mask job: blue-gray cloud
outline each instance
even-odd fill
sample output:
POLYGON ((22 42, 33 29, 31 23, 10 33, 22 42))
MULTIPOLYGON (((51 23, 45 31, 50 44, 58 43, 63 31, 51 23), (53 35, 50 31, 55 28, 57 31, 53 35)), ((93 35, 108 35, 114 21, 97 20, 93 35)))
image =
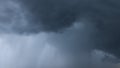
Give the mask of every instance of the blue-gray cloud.
MULTIPOLYGON (((98 0, 24 0, 20 1, 22 5, 30 14, 28 14, 29 19, 33 22, 28 22, 31 23, 38 28, 36 29, 38 32, 41 31, 60 31, 64 31, 64 29, 69 27, 73 25, 73 23, 78 22, 90 23, 94 28, 93 31, 92 29, 94 37, 90 39, 94 41, 94 44, 95 48, 103 50, 109 53, 111 53, 117 56, 118 57, 120 57, 119 50, 119 38, 120 30, 119 32, 120 20, 120 4, 119 6, 120 1, 118 0, 98 0), (40 28, 39 26, 40 24, 40 28)), ((91 29, 90 27, 89 29, 91 29)), ((77 48, 79 48, 78 46, 77 48)))
MULTIPOLYGON (((120 35, 119 28, 119 21, 120 14, 119 1, 117 0, 111 1, 113 0, 107 1, 109 0, 102 1, 104 0, 91 0, 93 1, 85 0, 17 0, 15 2, 11 0, 0 0, 0 29, 1 33, 3 32, 8 33, 12 33, 23 34, 21 35, 27 34, 32 35, 33 33, 37 34, 40 32, 45 32, 49 34, 49 38, 48 42, 50 43, 61 51, 61 52, 70 56, 73 56, 72 61, 73 59, 73 67, 79 65, 81 58, 79 61, 79 56, 83 55, 85 56, 89 56, 90 52, 95 49, 99 49, 112 54, 119 58, 120 57, 119 50, 119 33, 120 35), (48 33, 50 32, 55 32, 53 33, 48 33)), ((36 40, 35 39, 31 41, 29 41, 29 43, 35 40, 36 41, 41 41, 40 39, 36 40)), ((34 65, 34 61, 30 60, 30 62, 34 65)), ((88 62, 90 61, 86 60, 82 61, 88 62)), ((35 50, 34 49, 34 46, 31 51, 35 50)), ((15 42, 12 44, 17 45, 15 42)), ((28 49, 26 48, 22 47, 24 48, 22 49, 28 49)), ((35 54, 33 54, 37 56, 39 55, 35 54)), ((20 44, 24 42, 19 43, 20 44)), ((38 47, 40 46, 35 46, 38 47)), ((30 55, 25 55, 28 56, 30 55)), ((89 57, 85 58, 86 59, 89 57)), ((87 65, 82 65, 85 66, 87 65)))

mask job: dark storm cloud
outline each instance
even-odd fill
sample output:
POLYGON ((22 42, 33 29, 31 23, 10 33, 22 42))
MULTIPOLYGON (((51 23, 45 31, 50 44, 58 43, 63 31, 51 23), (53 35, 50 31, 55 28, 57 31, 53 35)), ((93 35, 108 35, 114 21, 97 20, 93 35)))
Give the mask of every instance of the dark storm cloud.
MULTIPOLYGON (((14 18, 12 19, 16 21, 11 26, 10 24, 5 27, 4 26, 7 24, 1 23, 3 26, 3 29, 7 27, 8 31, 12 30, 18 33, 37 33, 43 31, 47 32, 51 31, 52 32, 57 32, 48 36, 50 36, 49 43, 50 43, 57 47, 63 53, 70 55, 70 56, 66 56, 71 59, 71 65, 72 63, 73 67, 79 66, 80 62, 83 66, 89 65, 90 64, 86 64, 90 59, 90 54, 91 50, 95 48, 100 49, 104 51, 115 55, 118 57, 120 56, 118 51, 119 51, 119 37, 120 32, 119 30, 120 22, 119 24, 120 12, 119 1, 117 0, 72 0, 20 0, 21 3, 21 7, 17 7, 13 9, 11 9, 15 11, 19 10, 16 14, 14 11, 13 16, 7 15, 5 15, 5 17, 14 18), (10 26, 11 29, 10 30, 8 26, 10 26), (64 32, 62 33, 58 33, 62 31, 64 32), (69 57, 72 56, 74 56, 71 58, 69 57), (22 16, 21 14, 22 12, 22 16)), ((12 7, 8 7, 14 4, 12 4, 8 6, 5 8, 10 8, 12 7)), ((11 20, 7 22, 11 22, 11 20)), ((2 13, 5 14, 7 13, 2 13)))
POLYGON ((71 25, 78 19, 85 18, 85 19, 90 21, 91 22, 97 22, 99 26, 100 25, 105 22, 106 24, 110 22, 118 22, 119 20, 120 15, 119 11, 120 11, 118 2, 120 1, 114 0, 116 1, 112 1, 104 0, 106 1, 100 0, 91 0, 93 1, 85 0, 23 0, 24 5, 25 9, 27 9, 31 12, 33 16, 32 18, 35 18, 32 20, 35 20, 34 24, 39 25, 43 25, 45 30, 56 31, 62 29, 71 25))
POLYGON ((35 29, 38 33, 40 28, 41 29, 47 31, 56 31, 65 30, 63 29, 69 27, 76 21, 80 21, 90 23, 95 27, 97 28, 93 29, 96 35, 91 39, 94 40, 95 45, 98 45, 95 48, 101 49, 105 51, 109 52, 117 56, 118 57, 120 57, 119 50, 120 52, 119 45, 120 33, 119 29, 120 23, 120 4, 119 6, 120 1, 118 0, 23 0, 21 1, 24 8, 28 10, 29 13, 30 11, 31 17, 30 17, 28 13, 28 15, 31 20, 32 18, 32 22, 29 23, 31 23, 36 27, 38 27, 35 29), (41 26, 39 28, 39 25, 43 25, 41 26))

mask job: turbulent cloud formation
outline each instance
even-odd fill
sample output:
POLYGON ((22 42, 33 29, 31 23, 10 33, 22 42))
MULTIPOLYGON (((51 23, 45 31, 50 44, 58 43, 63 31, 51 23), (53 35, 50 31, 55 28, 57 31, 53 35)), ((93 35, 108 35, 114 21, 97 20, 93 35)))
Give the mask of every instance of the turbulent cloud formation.
MULTIPOLYGON (((117 57, 118 58, 120 58, 119 50, 119 33, 120 35, 119 29, 120 23, 119 25, 120 9, 119 4, 120 2, 117 0, 4 0, 0 0, 0 29, 1 33, 9 34, 7 35, 1 35, 1 48, 3 47, 0 58, 2 66, 1 68, 37 68, 41 67, 42 68, 49 68, 47 67, 56 68, 81 68, 79 67, 86 68, 100 68, 98 67, 93 67, 91 63, 91 57, 92 59, 91 53, 94 49, 98 49, 111 54, 117 57), (41 34, 43 33, 41 32, 47 32, 45 33, 41 34), (23 35, 25 34, 30 34, 28 35, 23 35), (18 63, 16 64, 14 66, 14 63, 18 63), (60 54, 61 55, 56 55, 56 54, 60 54), (53 64, 51 63, 53 60, 53 64), (18 34, 13 34, 16 33, 18 34), (56 51, 58 50, 59 52, 56 51), (24 64, 23 62, 24 59, 24 64), (7 65, 8 67, 5 66, 7 65)), ((105 66, 100 63, 97 63, 102 65, 99 65, 104 67, 105 66)), ((106 65, 110 67, 110 64, 106 65)))
MULTIPOLYGON (((75 23, 77 21, 81 22, 81 21, 85 23, 91 23, 93 28, 94 26, 95 28, 93 29, 95 36, 92 38, 90 39, 94 40, 95 46, 94 44, 95 48, 97 48, 103 50, 109 53, 111 53, 118 57, 120 57, 119 50, 119 38, 120 30, 119 32, 120 20, 120 4, 119 6, 120 1, 116 0, 21 0, 22 4, 26 10, 31 13, 31 15, 30 19, 32 18, 34 22, 30 22, 33 23, 39 30, 40 28, 43 29, 45 31, 58 31, 65 30, 63 29, 69 27, 75 23), (43 28, 39 27, 39 25, 42 25, 43 28)), ((89 29, 91 29, 90 27, 89 29)))
POLYGON ((101 59, 103 55, 103 54, 98 52, 94 53, 93 58, 94 59, 93 62, 94 62, 93 64, 89 64, 89 60, 91 60, 89 54, 81 51, 79 55, 68 54, 64 53, 66 51, 62 51, 62 50, 51 43, 48 41, 50 40, 49 35, 44 33, 40 33, 40 34, 25 36, 26 35, 10 34, 0 34, 0 68, 75 68, 73 67, 80 68, 95 68, 99 68, 99 66, 103 68, 117 68, 113 65, 114 67, 111 67, 112 65, 106 65, 106 63, 101 63, 101 59))
POLYGON ((34 24, 39 24, 44 25, 44 29, 53 31, 55 30, 59 30, 68 26, 72 25, 72 23, 78 19, 80 20, 84 18, 84 19, 89 21, 89 23, 92 22, 98 22, 93 24, 96 24, 98 23, 99 27, 101 23, 102 26, 103 26, 102 24, 109 24, 110 27, 111 22, 117 22, 115 23, 118 24, 120 23, 117 23, 119 21, 118 17, 119 19, 119 1, 117 0, 112 1, 112 0, 111 1, 105 0, 106 1, 100 0, 91 0, 93 1, 85 0, 33 0, 35 1, 31 0, 23 0, 22 2, 24 7, 26 8, 24 9, 27 9, 32 13, 33 17, 37 22, 34 22, 34 24))

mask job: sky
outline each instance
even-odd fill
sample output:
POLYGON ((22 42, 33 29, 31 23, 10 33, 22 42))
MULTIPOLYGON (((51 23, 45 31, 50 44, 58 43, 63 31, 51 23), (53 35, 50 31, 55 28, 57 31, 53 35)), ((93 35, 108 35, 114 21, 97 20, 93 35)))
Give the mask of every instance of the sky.
POLYGON ((86 0, 33 0, 0 0, 0 68, 117 68, 115 63, 113 63, 113 61, 117 62, 118 58, 120 57, 119 52, 119 28, 119 1, 117 0, 109 0, 111 1, 105 0, 106 1, 98 0, 90 0, 92 1, 86 0), (107 54, 108 58, 104 61, 102 61, 106 54, 107 54))
MULTIPOLYGON (((119 37, 120 31, 119 33, 120 18, 119 20, 120 14, 119 0, 33 0, 18 0, 18 1, 21 5, 23 10, 27 11, 24 13, 26 18, 27 18, 28 22, 27 28, 24 28, 27 30, 22 30, 20 29, 17 31, 21 30, 22 33, 27 32, 25 33, 29 33, 50 32, 55 32, 57 33, 66 32, 68 28, 72 27, 73 25, 77 23, 82 23, 86 25, 85 30, 81 31, 81 29, 77 31, 76 30, 76 34, 73 32, 75 35, 78 34, 84 34, 78 36, 79 40, 81 36, 85 39, 83 45, 85 45, 89 44, 90 48, 95 49, 99 49, 106 52, 110 53, 114 55, 118 58, 120 57, 119 50, 120 50, 119 43, 120 35, 119 37), (88 39, 86 41, 86 38, 90 38, 88 39), (85 33, 85 37, 84 35, 85 33), (88 36, 90 37, 87 37, 88 36), (86 43, 88 44, 85 44, 86 43)), ((76 45, 76 48, 79 48, 79 46, 76 45)), ((78 40, 77 40, 78 42, 80 41, 78 40)))
MULTIPOLYGON (((64 49, 56 47, 56 45, 52 44, 52 42, 50 40, 51 36, 49 34, 41 33, 40 34, 25 36, 27 35, 10 34, 1 34, 0 39, 0 68, 32 68, 74 68, 72 67, 80 68, 84 66, 81 65, 89 65, 88 61, 89 63, 90 58, 89 54, 82 51, 79 55, 75 55, 72 53, 66 52, 68 51, 63 51, 64 49)), ((103 66, 103 62, 100 60, 104 57, 104 53, 97 51, 99 52, 94 53, 93 51, 93 57, 91 57, 92 61, 92 68, 97 68, 101 67, 103 68, 105 64, 105 62, 103 66)), ((84 67, 86 68, 88 68, 89 67, 84 67)))

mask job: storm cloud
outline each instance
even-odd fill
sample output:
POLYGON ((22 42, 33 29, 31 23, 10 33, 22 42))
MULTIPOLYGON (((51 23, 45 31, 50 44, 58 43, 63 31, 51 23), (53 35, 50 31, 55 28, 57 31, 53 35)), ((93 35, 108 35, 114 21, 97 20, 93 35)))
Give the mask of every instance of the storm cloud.
POLYGON ((35 1, 31 0, 23 0, 22 3, 23 7, 29 11, 33 17, 31 18, 36 21, 33 23, 37 25, 41 25, 45 26, 43 28, 46 30, 54 31, 59 30, 65 28, 69 26, 73 23, 78 20, 79 21, 84 20, 84 18, 87 22, 91 23, 91 22, 95 24, 96 26, 96 24, 103 26, 105 25, 103 24, 107 24, 104 26, 106 27, 108 23, 108 25, 109 27, 112 22, 116 22, 115 25, 118 24, 119 20, 119 1, 117 0, 111 1, 113 0, 108 1, 108 0, 103 1, 103 0, 74 0, 75 1, 71 0, 33 0, 35 1))
MULTIPOLYGON (((88 25, 88 27, 91 27, 87 29, 92 29, 85 32, 89 32, 95 36, 90 38, 92 39, 95 47, 95 48, 103 50, 109 53, 111 53, 117 56, 118 57, 120 56, 119 53, 119 37, 120 31, 119 32, 120 20, 120 4, 119 6, 120 1, 116 0, 22 0, 21 3, 24 8, 25 9, 31 14, 28 14, 28 21, 29 19, 33 22, 28 22, 31 23, 38 28, 34 30, 40 31, 44 31, 61 32, 65 32, 65 29, 73 25, 74 23, 79 22, 79 23, 83 22, 83 23, 88 25)), ((79 34, 79 31, 78 32, 79 34)))
MULTIPOLYGON (((120 54, 119 53, 120 49, 119 47, 119 43, 120 35, 119 37, 120 32, 119 30, 120 22, 119 17, 120 19, 120 4, 119 6, 120 1, 116 0, 4 0, 6 1, 0 0, 0 29, 1 33, 12 33, 19 34, 20 36, 28 34, 28 36, 34 36, 40 33, 44 32, 48 35, 47 42, 53 46, 53 47, 58 48, 62 54, 67 55, 67 58, 69 58, 71 67, 81 67, 81 65, 85 66, 89 66, 90 57, 90 53, 95 49, 101 50, 105 52, 109 53, 117 57, 118 58, 120 58, 120 54)), ((34 52, 34 47, 30 50, 34 52)), ((26 56, 30 56, 32 57, 31 53, 30 55, 26 55, 26 56)), ((39 39, 37 39, 37 41, 42 41, 39 39)), ((26 49, 28 48, 22 47, 26 49)), ((34 55, 37 56, 39 55, 34 55)))

